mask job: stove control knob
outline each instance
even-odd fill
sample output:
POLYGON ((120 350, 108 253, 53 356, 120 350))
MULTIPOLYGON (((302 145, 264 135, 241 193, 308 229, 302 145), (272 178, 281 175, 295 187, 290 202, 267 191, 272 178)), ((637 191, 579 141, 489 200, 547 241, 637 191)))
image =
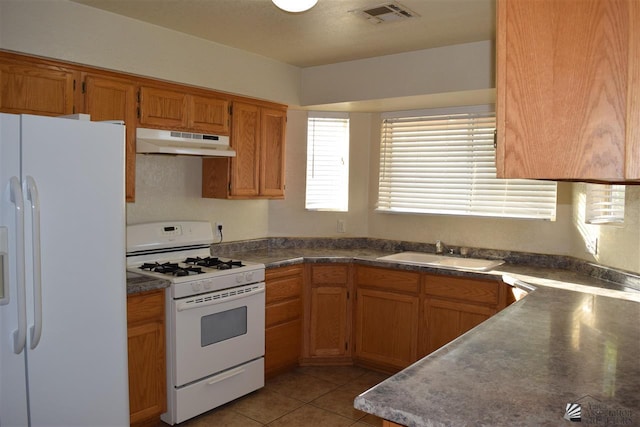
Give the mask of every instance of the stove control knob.
POLYGON ((254 272, 252 271, 248 271, 250 272, 246 272, 245 275, 247 281, 251 281, 253 280, 254 272))
POLYGON ((193 282, 191 286, 193 291, 200 291, 201 289, 201 283, 199 282, 195 282, 194 284, 193 282))
POLYGON ((239 274, 235 276, 236 282, 238 283, 242 283, 243 281, 243 275, 241 274, 239 274))
POLYGON ((212 284, 209 282, 204 282, 204 289, 206 290, 210 290, 212 288, 212 284))

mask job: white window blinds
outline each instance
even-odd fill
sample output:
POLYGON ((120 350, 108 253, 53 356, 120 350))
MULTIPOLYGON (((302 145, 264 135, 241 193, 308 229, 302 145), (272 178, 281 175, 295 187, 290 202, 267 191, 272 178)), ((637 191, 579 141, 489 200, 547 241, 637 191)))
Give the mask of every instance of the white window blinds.
POLYGON ((585 222, 591 224, 620 224, 624 222, 625 196, 625 185, 595 184, 587 184, 586 197, 586 205, 585 222))
POLYGON ((341 113, 310 113, 308 119, 307 148, 306 198, 305 205, 306 209, 314 210, 348 211, 349 165, 349 119, 347 114, 341 113))
POLYGON ((555 182, 515 179, 496 179, 494 139, 495 112, 482 112, 383 118, 380 161, 378 211, 401 212, 544 219, 555 220, 557 186, 555 182))

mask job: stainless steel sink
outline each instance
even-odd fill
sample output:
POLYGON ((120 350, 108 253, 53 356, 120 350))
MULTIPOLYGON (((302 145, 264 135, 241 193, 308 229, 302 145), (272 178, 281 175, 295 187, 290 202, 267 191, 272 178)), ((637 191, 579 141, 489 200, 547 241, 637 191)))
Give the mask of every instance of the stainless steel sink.
POLYGON ((417 252, 402 252, 377 258, 379 260, 390 261, 418 265, 423 265, 441 268, 460 270, 489 271, 505 262, 501 260, 493 260, 470 258, 462 258, 446 256, 417 252))

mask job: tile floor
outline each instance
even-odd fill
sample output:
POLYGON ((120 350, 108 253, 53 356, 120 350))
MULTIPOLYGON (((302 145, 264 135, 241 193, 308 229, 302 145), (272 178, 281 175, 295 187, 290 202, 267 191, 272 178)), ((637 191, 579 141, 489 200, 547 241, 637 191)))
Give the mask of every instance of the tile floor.
POLYGON ((359 394, 385 379, 386 375, 360 368, 350 367, 301 367, 268 380, 263 388, 244 397, 180 424, 185 427, 257 427, 261 426, 278 427, 335 427, 348 426, 361 427, 382 426, 382 419, 355 409, 352 400, 359 394))

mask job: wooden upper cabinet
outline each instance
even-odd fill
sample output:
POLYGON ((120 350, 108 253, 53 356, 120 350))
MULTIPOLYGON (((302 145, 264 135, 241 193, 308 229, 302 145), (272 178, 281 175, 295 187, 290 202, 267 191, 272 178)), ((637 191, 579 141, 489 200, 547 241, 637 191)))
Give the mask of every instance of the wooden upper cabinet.
POLYGON ((77 71, 58 66, 23 62, 3 59, 0 65, 0 111, 5 113, 28 114, 55 116, 74 114, 74 87, 79 75, 77 71))
POLYGON ((260 126, 260 108, 254 105, 241 103, 234 103, 233 109, 231 143, 232 148, 236 151, 236 157, 231 158, 231 194, 238 196, 256 196, 259 194, 260 142, 261 133, 260 126))
POLYGON ((272 196, 276 197, 284 195, 284 168, 286 120, 286 112, 281 110, 261 109, 261 139, 262 144, 260 170, 260 194, 267 196, 272 196))
POLYGON ((187 115, 187 97, 186 93, 164 89, 147 87, 140 87, 140 115, 139 120, 141 125, 149 125, 157 127, 174 128, 186 128, 188 124, 187 115))
POLYGON ((126 198, 127 202, 133 202, 135 197, 136 125, 137 120, 136 113, 136 85, 132 81, 98 75, 88 75, 84 77, 83 90, 85 96, 84 105, 84 112, 90 114, 92 119, 96 121, 113 120, 124 120, 126 127, 126 144, 125 148, 126 168, 126 198))
POLYGON ((640 179, 640 100, 637 94, 640 90, 640 3, 636 0, 585 0, 578 2, 571 0, 497 0, 497 144, 496 161, 499 178, 537 178, 594 181, 619 181, 640 179))
POLYGON ((236 152, 236 158, 203 158, 203 169, 202 196, 213 198, 284 198, 284 182, 286 109, 276 110, 249 103, 234 102, 232 110, 230 144, 236 152))
POLYGON ((192 130, 205 133, 229 134, 229 102, 225 99, 207 97, 203 96, 188 95, 188 127, 192 130))
POLYGON ((220 134, 229 135, 229 101, 218 97, 201 95, 190 93, 188 88, 177 90, 141 86, 140 91, 140 116, 139 120, 141 125, 169 129, 174 129, 197 132, 208 134, 220 134))

